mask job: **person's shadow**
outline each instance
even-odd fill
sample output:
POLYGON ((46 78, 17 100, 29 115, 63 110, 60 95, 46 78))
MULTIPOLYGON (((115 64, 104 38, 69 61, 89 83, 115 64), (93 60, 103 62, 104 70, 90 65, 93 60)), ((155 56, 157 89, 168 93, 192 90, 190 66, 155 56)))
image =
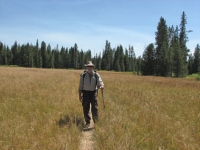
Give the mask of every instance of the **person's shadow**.
POLYGON ((61 115, 59 120, 57 121, 57 125, 59 125, 59 127, 63 127, 66 126, 70 127, 75 126, 79 128, 81 130, 82 127, 84 123, 83 117, 77 116, 71 116, 68 114, 63 115, 65 114, 61 115))

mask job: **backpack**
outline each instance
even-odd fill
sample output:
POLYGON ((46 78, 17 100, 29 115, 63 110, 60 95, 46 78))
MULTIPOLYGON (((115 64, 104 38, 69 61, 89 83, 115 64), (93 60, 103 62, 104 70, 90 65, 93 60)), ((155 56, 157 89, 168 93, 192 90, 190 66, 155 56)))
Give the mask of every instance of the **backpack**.
MULTIPOLYGON (((81 74, 83 77, 83 84, 84 86, 84 81, 85 75, 87 72, 85 69, 83 74, 81 74)), ((96 70, 94 70, 95 73, 94 74, 96 81, 96 87, 97 85, 97 77, 96 70)), ((82 91, 83 91, 83 90, 82 89, 82 91)))

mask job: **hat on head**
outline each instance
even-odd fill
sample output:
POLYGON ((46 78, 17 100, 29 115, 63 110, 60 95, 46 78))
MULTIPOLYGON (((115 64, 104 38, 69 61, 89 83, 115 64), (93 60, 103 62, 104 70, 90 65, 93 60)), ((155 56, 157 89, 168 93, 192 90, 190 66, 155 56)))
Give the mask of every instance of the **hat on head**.
POLYGON ((85 65, 85 67, 89 66, 94 67, 95 65, 91 62, 93 61, 88 61, 85 65))

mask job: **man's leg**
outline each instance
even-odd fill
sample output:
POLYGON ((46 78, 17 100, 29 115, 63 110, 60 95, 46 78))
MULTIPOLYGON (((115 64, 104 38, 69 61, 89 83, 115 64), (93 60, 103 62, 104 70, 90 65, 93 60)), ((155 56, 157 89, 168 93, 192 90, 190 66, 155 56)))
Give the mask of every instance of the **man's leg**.
POLYGON ((98 105, 97 96, 96 92, 94 97, 93 97, 91 102, 92 108, 91 107, 92 112, 92 116, 94 123, 98 121, 98 105))
POLYGON ((90 101, 87 97, 83 97, 83 102, 82 103, 83 109, 84 117, 86 124, 90 124, 90 121, 91 117, 89 116, 90 106, 90 101))

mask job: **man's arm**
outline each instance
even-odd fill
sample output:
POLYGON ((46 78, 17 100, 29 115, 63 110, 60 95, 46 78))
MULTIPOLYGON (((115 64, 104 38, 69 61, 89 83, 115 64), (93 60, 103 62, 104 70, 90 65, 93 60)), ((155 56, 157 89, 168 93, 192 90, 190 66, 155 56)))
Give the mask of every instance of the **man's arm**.
POLYGON ((104 84, 99 74, 96 75, 98 75, 98 79, 97 86, 99 89, 104 89, 104 84))
POLYGON ((79 89, 78 88, 79 96, 79 101, 82 102, 82 96, 83 82, 83 75, 80 76, 79 89))
POLYGON ((82 92, 83 91, 79 90, 79 101, 82 102, 82 92))

